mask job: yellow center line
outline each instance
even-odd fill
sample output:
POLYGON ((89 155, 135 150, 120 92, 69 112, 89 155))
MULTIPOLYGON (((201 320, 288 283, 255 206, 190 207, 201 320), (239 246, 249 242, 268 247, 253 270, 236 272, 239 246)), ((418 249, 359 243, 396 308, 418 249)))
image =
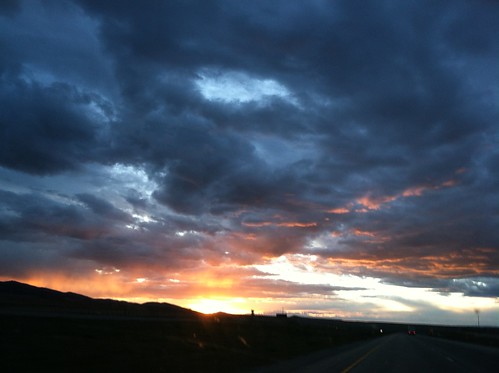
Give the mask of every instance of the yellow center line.
POLYGON ((380 344, 376 346, 370 350, 365 354, 362 356, 349 366, 343 370, 342 371, 341 373, 347 373, 359 364, 364 360, 371 354, 377 350, 385 344, 386 344, 386 340, 385 343, 380 344))

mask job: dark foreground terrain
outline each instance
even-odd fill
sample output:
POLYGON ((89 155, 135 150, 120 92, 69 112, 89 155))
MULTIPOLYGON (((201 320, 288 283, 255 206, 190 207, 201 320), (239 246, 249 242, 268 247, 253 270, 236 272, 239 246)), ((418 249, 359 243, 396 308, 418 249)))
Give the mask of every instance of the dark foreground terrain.
MULTIPOLYGON (((316 351, 327 351, 328 355, 339 353, 347 346, 370 341, 382 340, 392 333, 407 333, 407 325, 398 324, 347 322, 336 320, 311 319, 294 317, 284 318, 257 316, 237 316, 221 314, 207 316, 169 304, 148 303, 141 305, 110 300, 98 300, 71 293, 62 293, 10 281, 0 283, 0 372, 111 372, 115 371, 124 372, 232 372, 257 370, 267 366, 276 366, 299 356, 307 356, 316 351)), ((422 335, 429 335, 434 339, 449 338, 488 345, 494 348, 499 346, 499 330, 495 328, 459 328, 418 325, 418 338, 422 335)))

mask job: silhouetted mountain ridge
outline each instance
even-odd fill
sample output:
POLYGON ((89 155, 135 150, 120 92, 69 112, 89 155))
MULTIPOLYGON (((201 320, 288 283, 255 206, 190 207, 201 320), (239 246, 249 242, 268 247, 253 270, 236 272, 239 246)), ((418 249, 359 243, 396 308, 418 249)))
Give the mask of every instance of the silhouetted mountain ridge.
POLYGON ((148 317, 179 317, 188 318, 200 315, 193 311, 174 305, 166 303, 151 302, 140 304, 109 299, 96 299, 80 294, 69 292, 62 292, 47 288, 38 287, 15 281, 0 282, 0 309, 2 312, 23 313, 41 313, 45 314, 50 313, 62 313, 92 315, 97 316, 148 317))

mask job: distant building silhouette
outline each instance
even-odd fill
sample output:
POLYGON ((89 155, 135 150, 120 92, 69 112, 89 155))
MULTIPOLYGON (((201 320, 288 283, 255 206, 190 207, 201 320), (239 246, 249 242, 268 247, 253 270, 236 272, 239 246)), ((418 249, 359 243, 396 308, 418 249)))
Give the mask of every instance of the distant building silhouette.
POLYGON ((287 314, 288 313, 284 312, 284 308, 281 313, 276 313, 276 317, 279 318, 287 318, 287 314))

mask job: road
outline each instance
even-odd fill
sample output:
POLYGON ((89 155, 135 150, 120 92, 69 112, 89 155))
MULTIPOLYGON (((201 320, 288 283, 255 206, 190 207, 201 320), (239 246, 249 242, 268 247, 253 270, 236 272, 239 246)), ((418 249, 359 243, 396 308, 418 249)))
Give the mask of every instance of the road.
POLYGON ((316 373, 325 372, 356 373, 389 372, 489 372, 498 371, 499 359, 499 349, 464 343, 425 336, 411 336, 404 334, 394 334, 328 351, 324 351, 319 353, 258 370, 257 373, 304 372, 312 372, 316 373))

